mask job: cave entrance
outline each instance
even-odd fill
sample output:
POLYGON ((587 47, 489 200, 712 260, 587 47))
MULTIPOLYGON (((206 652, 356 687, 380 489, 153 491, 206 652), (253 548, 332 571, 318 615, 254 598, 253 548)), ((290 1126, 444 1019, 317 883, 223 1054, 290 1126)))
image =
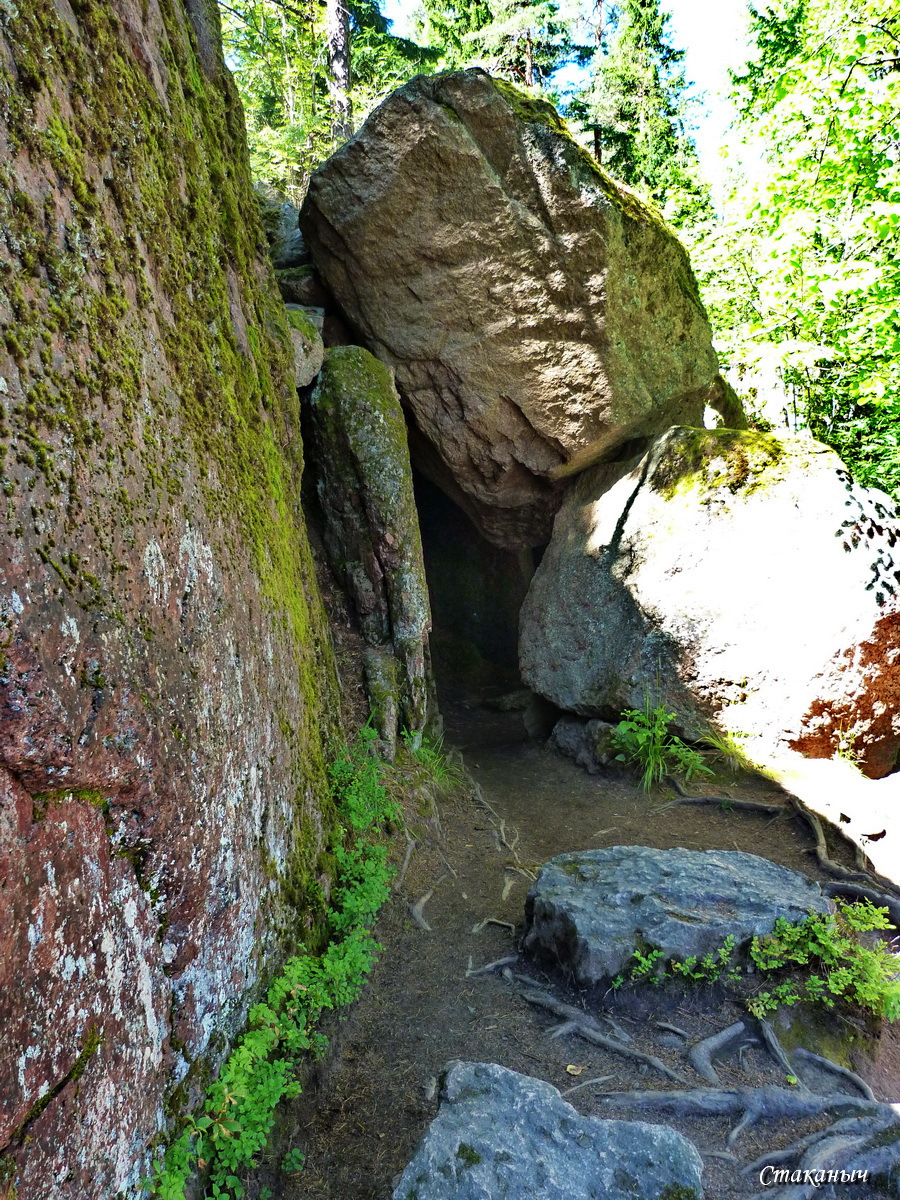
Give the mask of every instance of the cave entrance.
POLYGON ((414 469, 414 482, 433 623, 430 644, 438 691, 446 695, 477 692, 484 693, 507 691, 521 686, 518 665, 518 615, 536 566, 536 555, 531 549, 512 550, 500 548, 486 541, 463 510, 437 486, 414 469))

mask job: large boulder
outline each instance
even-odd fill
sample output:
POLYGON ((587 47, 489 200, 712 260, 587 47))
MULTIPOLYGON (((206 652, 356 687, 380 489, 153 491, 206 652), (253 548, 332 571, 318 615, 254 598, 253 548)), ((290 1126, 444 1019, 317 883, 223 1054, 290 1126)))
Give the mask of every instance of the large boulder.
POLYGON ((658 214, 613 180, 570 137, 554 109, 477 70, 417 77, 389 97, 312 178, 300 220, 315 264, 365 344, 395 369, 398 389, 415 422, 414 462, 461 504, 490 541, 512 547, 546 543, 561 494, 557 480, 627 440, 655 434, 673 422, 701 423, 704 403, 727 405, 707 321, 685 250, 658 214))
POLYGON ((359 346, 331 348, 304 414, 310 471, 320 503, 326 548, 333 568, 347 591, 367 645, 382 653, 367 656, 366 676, 369 697, 387 753, 391 753, 399 721, 411 733, 420 734, 435 711, 428 646, 431 617, 404 419, 390 368, 359 346), (399 671, 384 661, 384 653, 397 660, 399 671))
POLYGON ((443 1084, 440 1109, 394 1190, 394 1200, 483 1200, 504 1197, 538 1200, 677 1200, 702 1200, 702 1159, 693 1144, 675 1130, 661 1125, 580 1116, 552 1085, 494 1064, 455 1062, 449 1065, 443 1084))
POLYGON ((339 738, 334 666, 300 506, 299 414, 284 307, 275 289, 252 189, 240 101, 220 54, 216 5, 191 1, 28 2, 0 5, 0 475, 0 1195, 43 1200, 103 1200, 143 1196, 149 1155, 199 1102, 263 982, 277 969, 285 947, 312 933, 314 907, 328 891, 334 825, 324 747, 339 738))
POLYGON ((675 428, 663 435, 643 458, 629 465, 598 467, 580 477, 556 520, 553 538, 533 581, 522 610, 520 656, 524 682, 558 706, 587 716, 615 717, 625 708, 643 708, 647 696, 671 709, 683 734, 698 739, 714 724, 743 741, 752 760, 768 764, 790 751, 820 759, 851 752, 866 775, 879 778, 894 769, 900 749, 900 523, 895 505, 884 493, 855 485, 835 453, 811 440, 747 432, 675 428))
POLYGON ((635 950, 650 946, 663 952, 662 961, 704 956, 721 948, 729 936, 735 938, 735 949, 745 947, 752 937, 770 933, 779 917, 798 924, 812 911, 826 912, 830 907, 818 884, 787 868, 749 853, 729 851, 660 850, 639 846, 616 846, 604 849, 561 854, 543 866, 527 898, 525 951, 562 968, 582 986, 606 984, 625 969, 635 950))

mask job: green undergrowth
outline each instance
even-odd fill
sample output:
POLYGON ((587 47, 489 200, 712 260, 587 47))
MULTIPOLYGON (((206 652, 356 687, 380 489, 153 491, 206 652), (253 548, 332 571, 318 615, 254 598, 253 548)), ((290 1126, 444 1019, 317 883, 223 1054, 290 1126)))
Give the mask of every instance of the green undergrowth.
POLYGON ((751 939, 749 958, 763 978, 762 986, 747 995, 751 978, 741 970, 736 956, 736 939, 730 935, 720 948, 704 956, 666 962, 663 950, 647 945, 637 948, 625 971, 611 982, 615 989, 629 982, 658 984, 681 980, 698 984, 720 983, 740 991, 748 1010, 759 1019, 784 1006, 805 1002, 819 1004, 830 1010, 840 1002, 888 1022, 900 1019, 900 961, 884 942, 864 935, 891 929, 886 909, 877 908, 867 901, 850 903, 836 902, 834 913, 811 913, 797 924, 779 917, 771 934, 751 939))
POLYGON ((614 745, 618 752, 615 760, 633 765, 639 771, 641 786, 647 791, 670 775, 679 774, 687 781, 699 773, 713 774, 705 762, 701 753, 685 744, 682 740, 670 732, 670 725, 677 717, 661 703, 652 708, 648 695, 642 710, 626 710, 613 733, 614 745))
POLYGON ((184 1200, 187 1180, 198 1170, 207 1181, 203 1195, 207 1198, 237 1200, 246 1193, 241 1177, 266 1148, 279 1101, 299 1095, 298 1068, 306 1056, 321 1056, 328 1042, 315 1026, 325 1011, 342 1009, 357 998, 381 948, 371 934, 375 917, 389 894, 390 869, 384 827, 401 818, 400 808, 386 786, 387 767, 373 755, 376 732, 367 724, 354 744, 340 752, 329 771, 341 831, 331 848, 337 867, 328 916, 331 939, 320 955, 305 951, 288 959, 279 975, 269 984, 264 999, 250 1009, 246 1028, 209 1090, 201 1110, 189 1118, 145 1183, 145 1191, 159 1200, 184 1200))

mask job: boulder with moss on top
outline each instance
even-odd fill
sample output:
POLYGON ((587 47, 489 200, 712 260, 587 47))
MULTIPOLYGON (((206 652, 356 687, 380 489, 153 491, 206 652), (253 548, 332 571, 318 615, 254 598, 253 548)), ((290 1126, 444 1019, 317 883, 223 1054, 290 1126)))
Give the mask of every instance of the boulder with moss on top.
POLYGON ((524 681, 559 707, 589 717, 615 717, 625 709, 642 709, 648 696, 676 714, 681 733, 695 740, 704 736, 711 723, 745 743, 750 758, 764 764, 786 750, 815 758, 836 757, 848 743, 864 775, 877 779, 895 769, 900 748, 900 522, 895 504, 884 493, 856 486, 835 453, 812 440, 757 433, 677 427, 664 434, 645 455, 626 463, 595 468, 580 477, 556 520, 554 535, 523 606, 520 651, 524 681))
POLYGON ((385 718, 379 730, 388 750, 395 740, 398 711, 401 726, 416 734, 426 728, 434 711, 428 644, 431 618, 404 420, 390 368, 359 346, 341 346, 329 350, 311 399, 304 409, 307 468, 313 476, 323 516, 325 544, 332 566, 348 592, 367 645, 394 656, 400 664, 398 698, 384 694, 395 676, 381 658, 371 656, 367 672, 374 709, 385 718))

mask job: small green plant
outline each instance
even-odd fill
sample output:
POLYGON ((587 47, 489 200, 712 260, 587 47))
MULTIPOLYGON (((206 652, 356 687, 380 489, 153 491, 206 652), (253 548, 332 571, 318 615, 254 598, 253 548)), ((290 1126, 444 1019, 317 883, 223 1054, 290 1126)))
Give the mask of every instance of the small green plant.
POLYGON ((670 774, 681 774, 687 782, 698 773, 712 773, 700 753, 669 732, 670 723, 676 719, 676 714, 670 712, 661 704, 651 708, 649 695, 642 710, 626 710, 613 735, 617 761, 633 763, 640 770, 641 786, 648 792, 670 774))
POLYGON ((443 791, 449 791, 459 786, 464 780, 462 770, 452 762, 443 747, 443 738, 431 739, 424 734, 402 729, 400 736, 411 759, 426 771, 435 785, 443 791))
POLYGON ((837 742, 833 757, 839 758, 858 768, 860 756, 856 748, 857 732, 852 729, 848 729, 844 724, 838 729, 837 742))
POLYGON ((683 961, 671 960, 667 967, 663 961, 664 951, 659 948, 648 947, 644 949, 636 948, 627 967, 627 973, 618 975, 612 982, 614 989, 622 986, 626 979, 633 983, 648 982, 658 985, 668 979, 679 977, 698 983, 710 984, 722 979, 734 983, 740 976, 740 971, 732 964, 737 939, 729 934, 722 947, 705 955, 702 959, 692 955, 683 961))
MULTIPOLYGON (((379 840, 379 828, 400 817, 400 809, 385 787, 386 768, 371 753, 378 734, 367 724, 356 742, 341 752, 329 770, 342 831, 332 849, 338 868, 329 911, 332 939, 320 956, 304 952, 289 959, 267 990, 264 1000, 250 1008, 246 1029, 209 1090, 200 1115, 189 1116, 144 1185, 157 1200, 184 1200, 186 1180, 198 1166, 209 1177, 205 1196, 211 1200, 239 1200, 246 1192, 240 1176, 266 1147, 278 1102, 300 1093, 295 1070, 306 1053, 320 1057, 328 1041, 313 1027, 323 1012, 342 1008, 355 1000, 381 949, 370 933, 377 911, 388 897, 391 874, 387 849, 379 840)), ((287 1156, 299 1171, 303 1154, 295 1149, 287 1156)))
POLYGON ((834 913, 812 913, 802 922, 795 925, 780 917, 771 935, 752 940, 750 955, 756 966, 765 973, 790 972, 792 976, 759 993, 748 1002, 749 1010, 759 1018, 783 1005, 792 1005, 802 1001, 814 1001, 831 1008, 841 998, 878 1017, 893 1021, 900 1018, 900 964, 886 944, 866 945, 858 935, 892 928, 885 909, 877 908, 867 901, 852 903, 838 903, 834 913))
POLYGON ((702 959, 693 955, 682 961, 672 961, 672 973, 699 983, 710 984, 722 979, 735 983, 740 976, 740 971, 733 963, 736 944, 735 935, 728 935, 722 947, 705 955, 702 959))
POLYGON ((755 771, 755 765, 749 757, 740 739, 749 736, 738 731, 727 732, 711 727, 701 741, 732 775, 742 771, 755 771))
POLYGON ((288 1174, 294 1174, 302 1172, 305 1166, 305 1154, 298 1148, 293 1148, 287 1152, 282 1160, 281 1167, 282 1171, 288 1174))
MULTIPOLYGON (((745 1002, 750 1012, 760 1018, 780 1007, 814 1001, 832 1009, 840 999, 889 1022, 900 1018, 900 961, 882 941, 868 946, 861 938, 861 934, 892 929, 885 909, 878 909, 867 901, 851 903, 837 902, 834 913, 811 913, 797 925, 779 917, 771 935, 752 939, 750 957, 759 971, 776 979, 745 1002)), ((744 977, 735 963, 736 938, 729 936, 720 948, 700 958, 696 956, 664 963, 662 949, 646 947, 636 949, 625 971, 612 979, 612 988, 621 987, 626 981, 659 983, 678 977, 699 984, 725 983, 732 986, 744 977)))

